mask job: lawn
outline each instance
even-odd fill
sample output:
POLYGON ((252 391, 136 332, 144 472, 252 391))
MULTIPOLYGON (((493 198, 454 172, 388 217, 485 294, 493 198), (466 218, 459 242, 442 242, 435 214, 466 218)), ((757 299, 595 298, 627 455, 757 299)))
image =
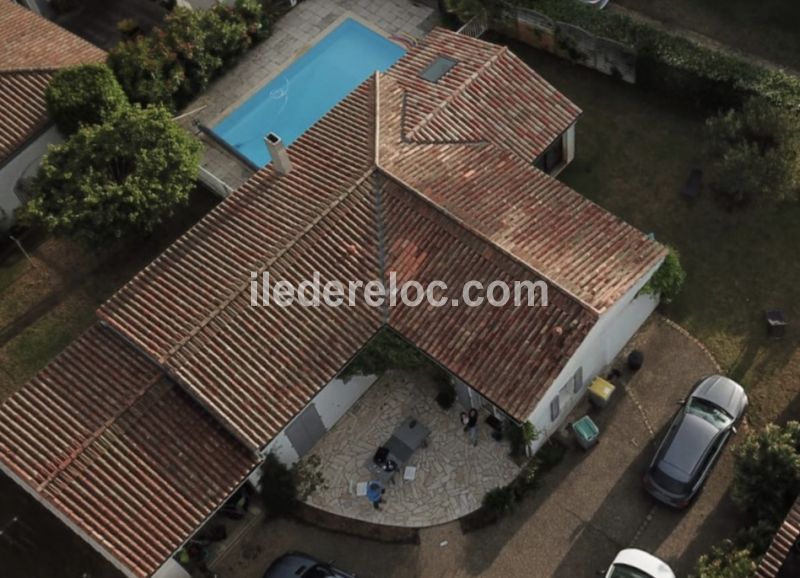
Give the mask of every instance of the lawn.
POLYGON ((681 296, 663 311, 691 332, 711 350, 726 371, 749 388, 753 402, 751 417, 757 423, 777 418, 796 396, 800 382, 800 333, 795 322, 784 341, 767 340, 763 312, 766 308, 782 308, 792 321, 800 319, 800 269, 795 258, 800 248, 800 205, 756 206, 732 214, 719 208, 707 190, 691 206, 682 199, 679 192, 691 168, 706 166, 702 151, 703 119, 696 111, 675 101, 554 58, 536 50, 513 44, 512 49, 584 110, 577 129, 577 152, 575 161, 560 176, 567 184, 622 218, 679 250, 688 277, 681 296))
POLYGON ((756 2, 744 0, 611 0, 614 2, 661 21, 670 26, 676 26, 703 34, 717 41, 735 48, 795 69, 800 71, 800 4, 797 0, 763 0, 756 2))
POLYGON ((0 401, 14 392, 76 337, 94 322, 96 308, 164 249, 178 236, 203 216, 217 201, 208 192, 198 190, 193 195, 189 206, 181 209, 146 238, 131 240, 111 249, 94 251, 64 239, 49 238, 28 249, 32 256, 33 264, 16 253, 0 264, 0 401))

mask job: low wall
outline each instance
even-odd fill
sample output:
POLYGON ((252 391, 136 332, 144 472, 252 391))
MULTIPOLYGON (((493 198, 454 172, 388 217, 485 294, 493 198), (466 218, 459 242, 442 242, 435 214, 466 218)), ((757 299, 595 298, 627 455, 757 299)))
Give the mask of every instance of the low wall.
POLYGON ((493 20, 492 28, 505 35, 537 48, 611 76, 618 77, 629 83, 636 83, 636 62, 637 56, 635 50, 619 42, 598 36, 572 24, 555 20, 546 15, 531 9, 511 6, 504 6, 493 20))

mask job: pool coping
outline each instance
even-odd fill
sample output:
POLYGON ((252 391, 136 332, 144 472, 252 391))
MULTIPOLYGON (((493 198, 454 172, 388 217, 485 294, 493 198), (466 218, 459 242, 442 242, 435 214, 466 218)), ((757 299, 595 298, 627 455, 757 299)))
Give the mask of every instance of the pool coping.
POLYGON ((394 40, 392 36, 375 24, 359 16, 351 11, 347 10, 306 44, 294 52, 291 57, 279 70, 265 78, 263 82, 250 90, 223 110, 209 122, 202 124, 206 130, 212 132, 217 139, 225 140, 215 131, 214 127, 255 95, 292 65, 347 19, 351 19, 366 27, 407 51, 408 47, 394 40))

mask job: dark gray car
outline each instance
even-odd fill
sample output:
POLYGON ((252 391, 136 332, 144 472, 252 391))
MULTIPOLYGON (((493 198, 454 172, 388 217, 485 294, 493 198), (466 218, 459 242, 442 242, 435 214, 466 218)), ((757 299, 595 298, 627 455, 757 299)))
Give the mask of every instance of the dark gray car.
POLYGON ((290 552, 280 557, 273 562, 264 574, 263 578, 355 578, 355 575, 348 573, 336 568, 329 563, 323 562, 307 554, 296 552, 290 552))
POLYGON ((697 494, 708 476, 723 447, 746 410, 748 400, 743 388, 731 379, 717 374, 702 379, 696 384, 688 398, 682 404, 644 477, 645 488, 654 498, 670 506, 678 508, 686 507, 697 494))

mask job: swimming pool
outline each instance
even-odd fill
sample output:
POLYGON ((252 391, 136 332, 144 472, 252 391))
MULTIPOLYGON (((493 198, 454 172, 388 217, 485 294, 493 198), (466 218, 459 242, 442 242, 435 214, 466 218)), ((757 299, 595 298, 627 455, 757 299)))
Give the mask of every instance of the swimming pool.
POLYGON ((230 146, 258 166, 263 166, 270 161, 263 139, 268 132, 275 132, 288 146, 354 89, 377 70, 384 71, 404 55, 405 49, 353 19, 347 19, 215 126, 212 130, 230 146))

